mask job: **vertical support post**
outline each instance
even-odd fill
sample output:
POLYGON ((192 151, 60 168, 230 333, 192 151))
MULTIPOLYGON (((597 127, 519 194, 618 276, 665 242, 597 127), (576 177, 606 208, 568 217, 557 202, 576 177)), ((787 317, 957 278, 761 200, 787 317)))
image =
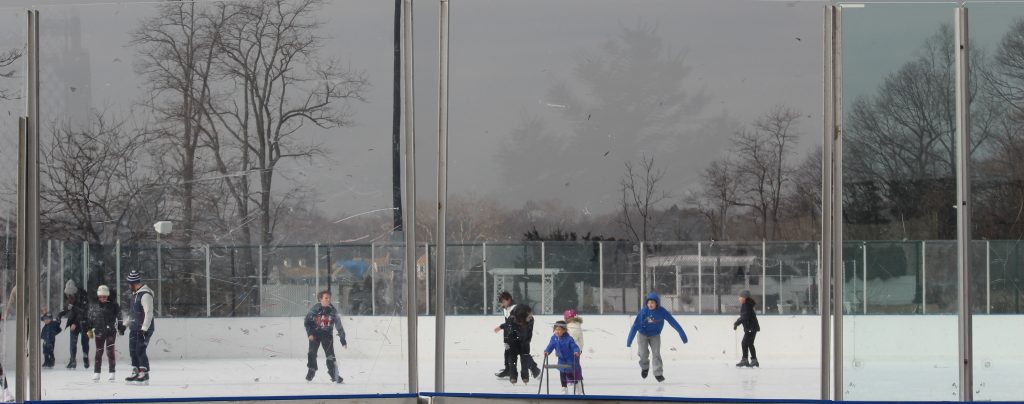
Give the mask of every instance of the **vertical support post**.
POLYGON ((867 260, 867 246, 866 242, 862 242, 862 306, 863 314, 868 314, 867 303, 867 273, 868 269, 867 260))
POLYGON ((114 284, 115 290, 115 297, 114 302, 118 304, 119 308, 121 305, 121 291, 120 287, 121 277, 121 259, 122 255, 121 250, 121 244, 120 240, 117 240, 115 246, 115 252, 116 256, 115 263, 115 280, 114 284))
POLYGON ((206 311, 207 317, 211 317, 212 312, 211 297, 211 271, 210 246, 206 244, 205 249, 205 272, 206 306, 206 311))
POLYGON ((697 258, 698 280, 697 294, 698 296, 698 313, 701 314, 703 313, 702 306, 703 297, 702 296, 702 285, 703 287, 702 278, 702 242, 698 242, 697 247, 697 252, 698 260, 697 258))
POLYGON ((430 272, 429 257, 429 243, 425 243, 424 283, 425 301, 425 315, 430 316, 430 281, 429 276, 430 272))
MULTIPOLYGON (((437 216, 437 268, 435 292, 437 295, 435 299, 435 392, 444 392, 445 376, 444 372, 446 323, 446 259, 447 239, 446 230, 447 208, 447 189, 448 127, 449 31, 449 0, 441 0, 439 16, 439 66, 438 131, 438 161, 437 216)), ((483 307, 486 314, 486 299, 483 307)), ((486 285, 486 271, 483 277, 486 285)), ((487 295, 485 285, 484 298, 487 295)))
POLYGON ((926 241, 921 241, 921 278, 921 292, 922 314, 927 314, 927 275, 926 252, 926 241))
POLYGON ((541 241, 541 280, 540 284, 541 288, 541 314, 550 314, 547 305, 547 284, 546 263, 545 259, 546 257, 545 242, 541 241))
MULTIPOLYGON (((820 399, 825 400, 840 400, 842 391, 841 375, 841 318, 832 316, 837 313, 841 315, 842 300, 834 297, 840 296, 834 285, 833 273, 838 271, 837 261, 841 263, 841 239, 833 239, 837 234, 841 236, 839 217, 841 207, 838 196, 841 185, 835 169, 839 166, 836 160, 841 160, 841 144, 839 136, 841 121, 841 10, 838 5, 825 6, 825 31, 824 40, 825 58, 824 75, 825 81, 823 98, 824 118, 822 180, 822 239, 818 289, 821 338, 821 350, 820 399)), ((839 272, 835 278, 843 278, 839 272)))
POLYGON ((377 270, 377 266, 375 256, 375 245, 371 242, 371 263, 370 267, 371 287, 371 314, 376 316, 376 309, 375 286, 375 277, 377 270))
POLYGON ((160 239, 160 234, 161 233, 157 232, 156 241, 157 239, 157 294, 156 298, 157 302, 157 316, 163 315, 162 306, 163 295, 162 290, 162 255, 160 239))
POLYGON ((969 90, 969 65, 968 8, 962 4, 955 11, 956 22, 955 27, 957 45, 956 50, 956 94, 957 130, 956 134, 957 144, 956 148, 957 184, 957 234, 959 298, 959 385, 961 401, 973 401, 973 367, 972 316, 970 302, 970 271, 971 217, 972 207, 971 198, 970 167, 971 135, 970 131, 969 90))
POLYGON ((990 254, 991 252, 990 241, 986 240, 985 244, 986 246, 985 262, 986 274, 986 314, 991 314, 991 267, 990 269, 991 259, 990 254))
MULTIPOLYGON (((45 281, 46 288, 46 304, 47 306, 46 311, 52 312, 51 303, 52 305, 52 287, 51 283, 52 273, 52 240, 47 240, 46 263, 46 283, 45 281)), ((119 247, 119 240, 118 242, 118 249, 119 247)))
POLYGON ((599 265, 599 288, 598 295, 599 313, 604 315, 604 301, 603 297, 604 283, 604 274, 603 251, 603 242, 598 240, 598 251, 599 257, 598 261, 599 265))
MULTIPOLYGON (((65 278, 64 274, 66 269, 65 266, 65 246, 64 241, 58 241, 59 249, 59 255, 58 253, 60 263, 59 264, 59 277, 58 290, 62 290, 63 286, 65 283, 65 278)), ((63 297, 59 297, 60 304, 63 304, 63 297)))
POLYGON ((640 287, 638 295, 639 299, 639 304, 641 308, 645 303, 646 288, 645 287, 645 275, 646 270, 645 266, 646 262, 645 251, 645 244, 642 240, 639 245, 640 251, 640 287))
POLYGON ((487 288, 487 276, 488 278, 487 269, 487 243, 483 241, 482 246, 482 273, 483 283, 482 281, 483 291, 482 295, 483 303, 483 314, 486 315, 488 314, 489 296, 487 288))
POLYGON ((405 245, 406 287, 408 347, 408 385, 409 393, 419 393, 418 378, 418 331, 416 274, 415 263, 416 259, 415 248, 416 185, 414 91, 414 69, 413 0, 404 0, 402 14, 404 40, 402 44, 403 68, 405 81, 404 92, 405 114, 405 191, 405 215, 404 222, 410 224, 404 227, 405 245))
POLYGON ((315 242, 314 247, 314 277, 315 281, 314 284, 315 286, 314 291, 318 294, 320 290, 320 265, 319 244, 315 242))
POLYGON ((88 291, 88 280, 89 258, 89 245, 88 241, 82 241, 82 261, 81 265, 82 273, 82 280, 81 289, 88 291))
POLYGON ((263 267, 264 263, 263 250, 263 245, 261 244, 258 248, 258 257, 257 276, 258 286, 257 295, 259 311, 259 315, 262 316, 262 312, 263 304, 262 306, 263 284, 263 267))
POLYGON ((767 281, 766 266, 767 263, 766 258, 766 240, 762 238, 761 248, 762 252, 761 257, 762 277, 760 281, 762 288, 761 301, 762 299, 761 310, 761 314, 765 314, 767 309, 766 304, 767 301, 766 296, 766 285, 767 281))

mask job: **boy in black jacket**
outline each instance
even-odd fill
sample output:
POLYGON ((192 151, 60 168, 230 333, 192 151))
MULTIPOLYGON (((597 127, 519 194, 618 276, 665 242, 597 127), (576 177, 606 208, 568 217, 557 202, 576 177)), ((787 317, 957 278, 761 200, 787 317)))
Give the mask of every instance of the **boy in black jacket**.
POLYGON ((45 368, 52 368, 55 362, 54 353, 55 339, 57 334, 59 334, 61 330, 60 325, 60 317, 55 321, 50 313, 47 312, 42 315, 41 320, 44 324, 41 331, 41 338, 44 357, 42 367, 45 368))
POLYGON ((759 367, 756 351, 754 347, 754 341, 757 333, 760 329, 754 308, 756 304, 749 291, 746 290, 740 293, 738 300, 741 305, 740 316, 734 323, 734 331, 738 326, 742 325, 744 330, 744 336, 742 340, 742 359, 735 367, 759 367), (748 363, 748 351, 750 360, 748 363))
POLYGON ((332 338, 332 326, 337 329, 340 344, 347 349, 347 343, 344 329, 338 312, 331 303, 331 293, 325 290, 318 293, 317 297, 319 302, 311 308, 310 312, 306 315, 304 323, 309 342, 307 365, 308 371, 305 379, 311 382, 317 370, 316 359, 318 350, 321 345, 325 353, 327 370, 332 381, 336 383, 342 383, 343 379, 338 372, 332 338))

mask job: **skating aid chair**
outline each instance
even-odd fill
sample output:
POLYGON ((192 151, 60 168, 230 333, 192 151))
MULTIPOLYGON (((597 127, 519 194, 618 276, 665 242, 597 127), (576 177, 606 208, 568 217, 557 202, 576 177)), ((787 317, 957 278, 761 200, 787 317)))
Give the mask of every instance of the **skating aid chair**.
POLYGON ((550 394, 550 378, 548 373, 550 369, 556 369, 560 374, 563 369, 571 369, 570 371, 573 375, 573 395, 577 394, 577 385, 579 388, 579 394, 585 395, 585 391, 583 382, 581 369, 577 357, 570 358, 571 364, 549 364, 548 356, 545 356, 542 364, 543 371, 538 382, 538 394, 540 394, 542 389, 546 386, 546 394, 550 394))

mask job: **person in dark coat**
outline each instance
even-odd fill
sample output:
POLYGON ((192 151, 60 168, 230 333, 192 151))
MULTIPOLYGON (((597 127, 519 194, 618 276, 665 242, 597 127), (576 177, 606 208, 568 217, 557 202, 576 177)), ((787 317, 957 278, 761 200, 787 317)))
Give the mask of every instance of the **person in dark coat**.
POLYGON ((740 305, 740 316, 734 323, 734 330, 742 325, 744 331, 744 335, 741 343, 742 349, 742 360, 735 365, 738 367, 759 367, 754 342, 756 335, 760 330, 759 323, 754 309, 756 302, 751 297, 750 291, 745 291, 741 292, 738 298, 740 305), (750 360, 748 362, 748 352, 750 360))
POLYGON ((61 332, 59 316, 56 321, 48 311, 42 315, 41 320, 44 324, 41 330, 40 337, 42 341, 42 345, 44 360, 43 358, 42 368, 51 368, 55 365, 54 350, 56 335, 61 332))
POLYGON ((536 362, 532 357, 530 350, 532 340, 534 324, 533 312, 531 307, 525 304, 519 304, 511 311, 511 316, 514 326, 518 327, 517 331, 519 339, 519 354, 521 370, 520 376, 524 383, 528 383, 530 372, 534 378, 539 376, 540 370, 536 362))
POLYGON ((105 350, 108 358, 109 368, 109 381, 115 380, 115 341, 119 326, 123 326, 122 323, 120 309, 118 304, 110 300, 110 289, 105 285, 100 285, 97 290, 97 301, 90 305, 89 312, 89 323, 93 327, 90 331, 95 339, 96 352, 93 381, 99 381, 102 365, 102 358, 105 350))
POLYGON ((318 303, 314 305, 306 316, 304 323, 309 343, 306 380, 311 381, 315 375, 317 368, 316 360, 318 351, 321 345, 325 353, 327 370, 332 381, 336 383, 342 383, 344 379, 339 375, 333 344, 333 328, 338 331, 339 341, 343 347, 347 349, 346 333, 342 325, 339 313, 331 303, 331 293, 325 290, 317 293, 318 303))
POLYGON ((88 317, 88 294, 85 290, 78 288, 73 280, 68 280, 65 285, 64 294, 65 300, 67 304, 67 324, 65 328, 69 330, 70 338, 70 358, 67 367, 69 369, 77 369, 77 364, 76 360, 78 340, 81 339, 81 343, 83 359, 83 367, 89 368, 89 339, 86 332, 89 330, 88 317))
POLYGON ((502 291, 498 296, 498 303, 502 311, 503 318, 501 324, 494 328, 494 333, 503 332, 502 341, 503 339, 503 367, 495 376, 499 378, 504 378, 512 376, 515 372, 515 368, 509 369, 508 364, 514 359, 509 356, 518 354, 512 351, 508 343, 509 337, 509 331, 504 325, 510 319, 512 310, 517 306, 514 301, 511 294, 507 291, 502 291))
MULTIPOLYGON (((132 384, 148 384, 151 370, 147 352, 148 345, 155 331, 154 291, 143 283, 141 274, 134 270, 129 273, 127 280, 129 287, 132 292, 129 307, 129 319, 127 327, 130 331, 129 336, 129 349, 131 360, 132 374, 124 380, 132 384)), ((118 332, 122 333, 126 326, 122 324, 118 328, 118 332)))

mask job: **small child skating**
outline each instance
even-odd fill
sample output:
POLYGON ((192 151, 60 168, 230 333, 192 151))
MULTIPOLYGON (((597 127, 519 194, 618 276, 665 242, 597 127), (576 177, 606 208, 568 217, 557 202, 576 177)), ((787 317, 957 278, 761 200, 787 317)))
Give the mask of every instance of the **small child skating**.
POLYGON ((317 370, 316 360, 318 349, 322 346, 325 353, 327 370, 332 382, 342 383, 343 379, 338 372, 332 337, 332 327, 338 330, 339 343, 347 349, 346 335, 338 312, 331 303, 331 293, 325 290, 317 293, 318 303, 314 305, 306 316, 304 323, 309 342, 306 380, 311 382, 317 370))
POLYGON ((578 316, 575 310, 569 309, 562 314, 567 325, 567 333, 571 336, 582 351, 584 344, 582 326, 582 318, 578 316))
POLYGON ((754 308, 756 303, 748 290, 741 292, 738 298, 740 305, 740 316, 734 323, 734 331, 742 324, 744 335, 741 343, 742 349, 742 360, 735 367, 759 367, 759 363, 757 357, 754 342, 756 335, 760 330, 759 323, 754 308), (750 360, 748 363, 748 351, 750 360))
POLYGON ((567 333, 567 323, 564 321, 557 321, 553 328, 553 333, 547 346, 544 350, 544 356, 547 357, 550 353, 554 351, 558 358, 558 365, 567 365, 559 369, 560 380, 563 394, 568 393, 568 384, 571 383, 575 384, 582 379, 582 372, 579 360, 581 349, 572 337, 567 333))
POLYGON ((60 333, 60 318, 55 320, 48 311, 42 315, 41 320, 44 324, 41 330, 40 335, 42 341, 43 359, 42 368, 53 368, 55 363, 54 350, 56 335, 60 333))
POLYGON ((107 381, 115 381, 115 344, 117 333, 123 334, 125 329, 122 321, 120 308, 118 304, 110 300, 110 291, 108 286, 100 285, 97 290, 97 300, 90 305, 88 312, 89 323, 93 328, 88 332, 95 342, 96 352, 95 356, 93 381, 99 381, 101 373, 103 356, 105 352, 108 359, 108 376, 107 381))
POLYGON ((638 313, 628 334, 627 347, 631 346, 634 337, 638 332, 639 354, 640 358, 639 363, 641 370, 641 378, 647 378, 651 363, 649 356, 653 354, 654 377, 659 382, 664 381, 663 372, 663 363, 660 351, 661 344, 660 335, 666 321, 670 324, 679 334, 684 345, 688 342, 688 338, 680 325, 667 310, 660 306, 660 299, 656 293, 652 292, 647 295, 644 306, 638 313))

